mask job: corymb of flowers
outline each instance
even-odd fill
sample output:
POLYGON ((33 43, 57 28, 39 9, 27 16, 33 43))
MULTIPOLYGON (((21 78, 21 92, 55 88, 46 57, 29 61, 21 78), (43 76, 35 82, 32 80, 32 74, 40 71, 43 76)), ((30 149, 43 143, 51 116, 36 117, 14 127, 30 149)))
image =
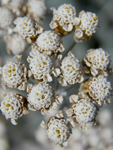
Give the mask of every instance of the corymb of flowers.
POLYGON ((41 115, 48 115, 49 119, 41 122, 41 126, 46 128, 46 134, 48 138, 56 144, 65 147, 68 145, 68 140, 73 133, 73 129, 77 123, 80 130, 85 131, 89 129, 92 126, 96 124, 96 117, 104 104, 110 104, 110 96, 112 96, 112 86, 108 79, 109 75, 113 73, 112 67, 110 67, 111 63, 110 54, 102 48, 98 47, 96 49, 92 48, 88 50, 82 61, 77 58, 71 50, 73 49, 76 44, 90 39, 96 32, 99 26, 99 20, 98 15, 93 12, 85 11, 83 10, 78 13, 76 8, 70 4, 63 4, 57 8, 53 7, 51 8, 53 15, 49 24, 50 29, 46 30, 42 27, 43 21, 46 16, 47 8, 44 0, 28 0, 26 3, 22 0, 15 1, 13 0, 1 0, 0 15, 0 28, 4 33, 4 40, 8 54, 16 55, 12 59, 8 60, 4 65, 0 67, 1 80, 1 84, 4 90, 3 97, 1 101, 0 110, 6 119, 11 119, 11 123, 15 125, 17 124, 15 120, 30 112, 29 110, 41 112, 41 115), (68 50, 63 43, 64 37, 69 35, 73 31, 73 43, 68 50), (22 96, 21 90, 25 91, 27 96, 26 97, 22 96), (18 94, 14 93, 13 89, 18 89, 18 94), (68 107, 68 101, 73 104, 68 107), (7 93, 8 88, 13 92, 7 93), (79 85, 78 93, 75 91, 79 85), (23 64, 23 60, 27 60, 25 64, 23 64))

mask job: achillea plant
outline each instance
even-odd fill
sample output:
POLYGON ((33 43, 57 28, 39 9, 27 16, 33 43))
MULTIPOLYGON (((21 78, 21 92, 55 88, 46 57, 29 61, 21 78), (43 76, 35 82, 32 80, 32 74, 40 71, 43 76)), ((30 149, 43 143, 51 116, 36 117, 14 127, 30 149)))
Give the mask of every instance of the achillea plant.
MULTIPOLYGON (((80 130, 86 131, 98 122, 101 124, 96 118, 104 105, 110 103, 110 97, 112 94, 112 86, 108 78, 113 69, 111 68, 110 63, 111 61, 110 54, 102 48, 91 48, 84 57, 82 61, 77 58, 72 50, 76 44, 92 38, 93 34, 95 34, 99 26, 99 19, 98 15, 92 12, 82 10, 78 13, 76 8, 70 4, 61 4, 58 8, 52 7, 53 12, 53 16, 49 25, 51 30, 47 30, 42 27, 43 20, 46 16, 47 10, 44 0, 29 0, 27 1, 1 0, 0 15, 0 29, 4 31, 3 37, 6 44, 6 49, 9 54, 14 54, 15 56, 0 67, 1 80, 1 84, 5 91, 3 94, 3 98, 1 102, 0 110, 6 119, 11 119, 11 123, 15 125, 17 124, 16 120, 24 115, 29 113, 29 110, 34 111, 41 112, 41 114, 47 117, 46 124, 43 120, 40 126, 45 127, 45 131, 49 140, 62 147, 68 147, 68 141, 78 130, 75 126, 78 125, 80 130), (63 38, 69 35, 71 33, 73 33, 73 42, 68 50, 63 43, 63 38), (22 57, 26 60, 27 66, 20 62, 22 57), (18 89, 18 93, 13 93, 13 89, 18 89), (23 96, 21 90, 25 91, 25 96, 23 96), (9 93, 7 92, 8 88, 12 91, 9 93), (29 50, 29 54, 24 54, 29 50), (74 92, 76 89, 78 93, 74 92), (70 106, 69 102, 73 104, 70 106)), ((88 139, 90 144, 92 141, 88 139)), ((105 134, 108 131, 104 131, 105 134)))

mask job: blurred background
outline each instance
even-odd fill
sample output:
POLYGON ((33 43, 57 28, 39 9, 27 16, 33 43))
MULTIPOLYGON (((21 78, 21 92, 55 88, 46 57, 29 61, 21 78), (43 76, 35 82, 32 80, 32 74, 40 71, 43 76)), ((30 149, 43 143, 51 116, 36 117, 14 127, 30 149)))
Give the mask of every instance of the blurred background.
MULTIPOLYGON (((113 56, 113 0, 44 0, 47 8, 47 12, 45 17, 41 26, 46 30, 50 30, 49 24, 52 18, 52 11, 49 9, 52 7, 58 8, 62 4, 66 3, 71 4, 76 8, 77 14, 82 10, 86 11, 90 11, 97 14, 100 20, 98 29, 91 39, 84 42, 79 43, 71 50, 77 58, 82 61, 82 59, 86 54, 87 50, 94 48, 102 48, 110 54, 111 60, 111 67, 113 67, 113 60, 112 62, 113 56)), ((2 128, 5 127, 4 132, 5 136, 4 147, 7 146, 3 150, 51 150, 60 149, 60 147, 56 146, 46 138, 46 134, 45 130, 40 128, 40 124, 43 119, 47 121, 49 118, 49 116, 43 117, 40 112, 36 111, 36 112, 31 111, 28 115, 23 116, 17 120, 18 124, 15 126, 10 123, 10 120, 6 120, 0 111, 0 132, 2 132, 2 128)), ((103 144, 105 139, 105 137, 103 141, 103 137, 106 135, 108 139, 107 147, 103 147, 107 150, 113 150, 113 123, 112 119, 113 111, 113 97, 111 97, 111 105, 105 106, 100 110, 100 114, 101 118, 103 114, 108 117, 105 118, 108 123, 104 124, 98 121, 97 126, 92 129, 87 132, 89 133, 83 133, 76 127, 73 134, 77 136, 72 136, 70 141, 69 148, 62 148, 70 150, 77 148, 77 150, 101 150, 103 146, 97 147, 98 143, 94 144, 90 143, 96 139, 103 144), (92 141, 85 140, 87 136, 90 140, 92 136, 92 141), (81 138, 83 142, 84 141, 81 145, 81 138), (109 149, 109 145, 111 146, 109 149), (99 127, 102 126, 102 128, 99 127), (102 130, 105 129, 105 131, 102 130)), ((78 89, 80 85, 79 84, 75 84, 68 90, 59 86, 56 92, 58 95, 61 91, 65 96, 65 107, 63 103, 59 109, 64 108, 65 113, 65 109, 69 108, 70 104, 69 105, 68 99, 71 94, 77 94, 78 89)), ((13 54, 9 55, 6 50, 6 45, 2 36, 0 38, 0 66, 3 66, 7 61, 12 59, 13 54)), ((74 40, 74 32, 62 38, 65 49, 68 50, 74 40)), ((31 49, 29 45, 27 50, 23 54, 22 62, 28 66, 28 64, 26 59, 31 49)), ((107 78, 111 82, 113 88, 113 74, 107 78)), ((15 92, 20 93, 18 90, 12 89, 7 88, 7 92, 11 91, 15 92)), ((27 92, 25 90, 24 92, 20 91, 22 95, 27 96, 27 92)), ((37 83, 29 78, 29 83, 37 83)), ((2 94, 3 90, 0 86, 0 94, 2 94)), ((1 147, 2 142, 0 138, 0 150, 1 150, 1 147)), ((0 97, 0 100, 2 100, 2 97, 0 97)), ((104 121, 104 117, 102 118, 104 121)))

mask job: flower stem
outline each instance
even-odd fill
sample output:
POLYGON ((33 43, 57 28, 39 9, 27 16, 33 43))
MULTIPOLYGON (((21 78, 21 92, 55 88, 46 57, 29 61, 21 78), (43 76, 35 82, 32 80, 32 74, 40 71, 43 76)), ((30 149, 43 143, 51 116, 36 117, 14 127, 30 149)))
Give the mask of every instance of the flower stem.
POLYGON ((63 56, 65 57, 69 51, 70 51, 74 48, 77 43, 77 42, 74 41, 68 49, 69 50, 65 51, 63 56))

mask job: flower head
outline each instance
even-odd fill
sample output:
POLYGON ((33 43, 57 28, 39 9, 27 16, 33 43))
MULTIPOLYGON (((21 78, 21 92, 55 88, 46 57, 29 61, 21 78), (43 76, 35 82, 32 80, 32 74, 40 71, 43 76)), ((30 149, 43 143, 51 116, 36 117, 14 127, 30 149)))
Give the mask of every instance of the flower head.
POLYGON ((77 98, 76 95, 71 95, 70 98, 70 102, 72 102, 73 103, 70 109, 68 111, 67 109, 67 114, 68 116, 72 116, 74 121, 78 123, 80 126, 80 127, 83 131, 87 130, 88 126, 95 123, 95 119, 97 112, 98 109, 96 107, 92 102, 90 99, 86 98, 85 100, 85 98, 79 99, 75 99, 77 98))
POLYGON ((111 84, 108 80, 107 82, 107 78, 101 75, 97 76, 99 77, 95 77, 91 78, 82 84, 79 90, 79 96, 82 97, 89 97, 100 106, 102 106, 103 103, 110 103, 109 97, 111 94, 112 89, 111 84))
POLYGON ((27 114, 28 112, 26 103, 26 99, 22 96, 17 94, 13 94, 11 91, 9 94, 4 94, 4 97, 1 103, 1 107, 0 108, 3 114, 5 115, 6 119, 11 119, 12 124, 16 125, 17 124, 15 120, 22 116, 23 114, 27 114))
POLYGON ((1 5, 2 5, 6 7, 18 16, 20 16, 22 9, 24 5, 24 0, 1 0, 1 5))
POLYGON ((14 23, 16 26, 14 29, 14 31, 20 34, 23 38, 24 39, 29 43, 30 43, 34 42, 39 35, 40 34, 43 32, 43 29, 38 25, 36 21, 31 19, 32 18, 26 17, 18 17, 14 22, 14 23))
POLYGON ((39 18, 39 20, 43 18, 44 18, 46 12, 46 8, 45 4, 43 0, 29 0, 27 4, 28 13, 27 13, 29 17, 33 18, 31 19, 39 18))
MULTIPOLYGON (((63 146, 64 146, 66 147, 68 143, 67 142, 68 138, 70 137, 71 131, 71 127, 68 123, 63 116, 62 111, 58 111, 56 115, 56 116, 50 118, 46 125, 45 125, 47 129, 47 134, 48 138, 56 144, 63 146)), ((41 122, 43 123, 45 122, 41 122)), ((42 125, 44 124, 40 124, 42 125)))
POLYGON ((61 62, 61 64, 59 68, 60 70, 60 72, 58 76, 58 81, 64 86, 75 84, 77 82, 81 83, 83 80, 83 72, 81 66, 81 65, 78 59, 76 58, 75 57, 71 52, 69 52, 67 57, 64 58, 61 62))
POLYGON ((80 22, 76 27, 75 25, 75 32, 74 37, 76 42, 77 40, 77 42, 86 40, 92 37, 92 36, 96 31, 96 30, 98 27, 99 20, 96 14, 91 12, 89 12, 81 11, 79 14, 79 18, 77 18, 81 21, 80 22))
POLYGON ((15 55, 16 55, 20 54, 26 50, 27 44, 25 40, 18 34, 15 34, 11 35, 6 35, 5 38, 6 46, 7 44, 7 49, 8 53, 12 53, 11 52, 15 55))
POLYGON ((87 54, 85 58, 84 57, 84 61, 86 65, 89 69, 90 70, 92 75, 95 76, 98 74, 106 75, 106 72, 104 72, 107 68, 110 62, 110 58, 109 57, 110 55, 105 51, 101 48, 97 49, 90 49, 87 54))
POLYGON ((0 71, 1 75, 2 73, 2 85, 4 89, 7 86, 11 88, 17 88, 21 90, 25 90, 25 85, 27 81, 27 69, 25 65, 20 62, 19 62, 21 58, 21 56, 17 55, 13 58, 13 60, 6 63, 3 67, 4 68, 0 68, 1 73, 0 71))
POLYGON ((63 52, 64 51, 64 47, 62 43, 61 37, 56 33, 53 31, 45 31, 44 33, 40 34, 36 41, 37 46, 38 46, 37 50, 41 52, 42 54, 42 52, 46 54, 51 55, 52 53, 56 53, 55 54, 59 52, 63 52))
POLYGON ((60 6, 59 6, 57 11, 55 8, 51 8, 53 11, 53 18, 50 24, 51 29, 54 29, 58 32, 65 35, 66 33, 67 35, 67 33, 72 31, 74 24, 75 26, 77 22, 76 21, 76 9, 70 4, 64 4, 60 6))
POLYGON ((54 64, 53 59, 49 56, 45 54, 41 53, 40 52, 36 50, 32 50, 30 53, 30 56, 32 56, 27 58, 29 59, 27 59, 30 64, 29 65, 31 73, 34 76, 35 80, 40 81, 44 81, 49 82, 47 81, 52 81, 52 79, 51 75, 54 68, 53 66, 54 64))
POLYGON ((28 97, 28 101, 30 105, 29 108, 33 109, 34 110, 41 110, 41 112, 43 115, 48 114, 48 111, 52 109, 56 109, 57 108, 57 104, 60 103, 62 103, 63 99, 62 96, 55 96, 55 92, 53 88, 50 86, 49 85, 49 84, 44 83, 40 83, 36 85, 33 86, 33 88, 31 84, 29 85, 28 86, 28 93, 29 91, 28 97))
POLYGON ((12 26, 13 25, 14 17, 13 13, 11 11, 4 7, 0 7, 0 28, 3 29, 7 29, 7 28, 12 26))

